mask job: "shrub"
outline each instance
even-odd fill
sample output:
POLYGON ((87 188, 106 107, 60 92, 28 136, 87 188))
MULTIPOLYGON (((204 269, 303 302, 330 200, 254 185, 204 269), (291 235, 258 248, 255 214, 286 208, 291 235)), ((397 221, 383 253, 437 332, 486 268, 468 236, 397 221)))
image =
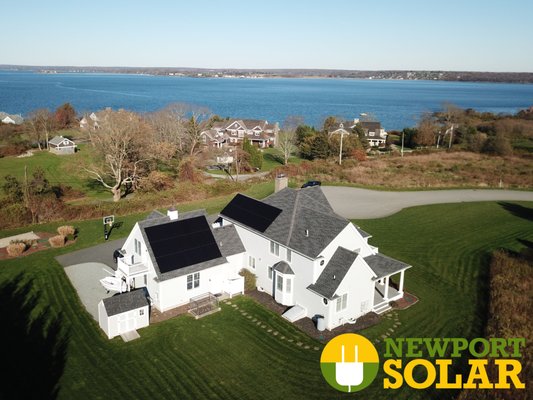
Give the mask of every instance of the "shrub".
POLYGON ((49 237, 49 242, 51 246, 55 248, 62 247, 65 245, 66 238, 62 235, 57 235, 50 238, 49 237))
POLYGON ((58 234, 65 237, 70 236, 74 236, 76 232, 75 228, 72 226, 61 226, 57 228, 57 230, 58 234))
POLYGON ((152 171, 147 177, 141 179, 140 186, 141 190, 145 192, 150 192, 166 190, 171 188, 174 186, 173 179, 168 175, 162 172, 158 171, 152 171))
POLYGON ((20 256, 26 249, 26 244, 22 242, 17 242, 13 243, 13 242, 7 246, 7 251, 8 255, 13 257, 20 256))
POLYGON ((239 275, 243 276, 245 281, 244 286, 246 292, 255 290, 257 285, 256 284, 256 278, 255 274, 248 270, 244 268, 239 271, 239 275))

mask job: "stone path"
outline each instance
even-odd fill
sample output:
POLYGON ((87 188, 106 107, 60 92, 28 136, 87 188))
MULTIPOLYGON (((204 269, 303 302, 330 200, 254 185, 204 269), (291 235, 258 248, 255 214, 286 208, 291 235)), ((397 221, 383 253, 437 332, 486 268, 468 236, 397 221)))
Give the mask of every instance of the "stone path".
POLYGON ((320 346, 315 346, 305 345, 302 341, 297 341, 293 338, 289 338, 280 334, 279 332, 268 326, 266 322, 262 321, 257 317, 250 314, 243 309, 242 309, 237 305, 228 300, 225 300, 224 303, 232 307, 233 309, 241 314, 241 316, 263 329, 266 333, 270 334, 278 340, 282 341, 286 341, 306 350, 320 351, 320 346))
POLYGON ((392 336, 397 329, 401 326, 401 322, 399 320, 398 311, 396 310, 392 310, 382 315, 382 316, 384 320, 383 322, 387 321, 387 320, 392 322, 393 323, 392 327, 387 329, 383 334, 381 334, 379 338, 374 340, 375 343, 379 343, 392 336))

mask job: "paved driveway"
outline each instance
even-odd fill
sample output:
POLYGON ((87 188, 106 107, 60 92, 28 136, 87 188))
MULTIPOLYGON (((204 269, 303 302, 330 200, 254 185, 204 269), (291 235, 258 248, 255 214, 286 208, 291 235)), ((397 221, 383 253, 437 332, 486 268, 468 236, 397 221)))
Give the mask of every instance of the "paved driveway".
POLYGON ((93 317, 98 322, 98 303, 103 299, 111 296, 115 293, 108 293, 102 286, 99 281, 106 276, 113 275, 113 270, 104 264, 96 262, 90 262, 72 265, 65 268, 65 272, 76 290, 80 299, 87 310, 93 317))
POLYGON ((345 218, 358 219, 364 219, 379 218, 391 215, 405 208, 414 206, 432 204, 465 202, 488 201, 533 201, 533 192, 527 191, 493 190, 443 190, 411 192, 394 192, 376 191, 358 188, 346 187, 322 186, 323 191, 335 211, 345 218))
POLYGON ((122 238, 84 249, 76 251, 56 257, 56 259, 64 268, 67 275, 77 292, 80 299, 87 310, 93 317, 98 322, 98 303, 103 299, 111 296, 115 293, 108 293, 102 286, 99 281, 103 278, 110 275, 114 275, 115 264, 112 255, 114 250, 121 247, 126 239, 122 238))
POLYGON ((117 269, 112 256, 115 249, 121 248, 127 238, 124 238, 115 240, 106 242, 105 243, 88 248, 76 251, 56 257, 56 260, 64 267, 82 263, 97 262, 104 264, 111 268, 117 269))

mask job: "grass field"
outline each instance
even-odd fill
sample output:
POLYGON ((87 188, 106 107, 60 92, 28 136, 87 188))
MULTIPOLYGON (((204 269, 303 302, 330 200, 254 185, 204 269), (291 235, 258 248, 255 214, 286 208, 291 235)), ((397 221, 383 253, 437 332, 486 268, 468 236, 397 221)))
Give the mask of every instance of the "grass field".
MULTIPOLYGON (((225 304, 221 312, 196 321, 188 317, 179 317, 141 330, 141 339, 130 343, 123 343, 120 338, 108 341, 93 320, 83 309, 63 270, 52 257, 102 241, 100 220, 79 223, 80 238, 74 247, 38 253, 27 257, 0 262, 0 286, 5 292, 7 283, 15 281, 20 274, 28 281, 29 292, 38 299, 29 319, 36 320, 36 311, 50 305, 43 319, 57 319, 60 326, 68 332, 68 346, 65 354, 54 354, 55 361, 65 369, 60 379, 59 399, 155 398, 204 399, 210 398, 315 399, 343 397, 324 382, 320 373, 318 343, 306 337, 291 325, 246 297, 233 300, 240 310, 225 304), (251 315, 250 320, 241 314, 241 310, 251 315)), ((360 226, 373 234, 372 244, 379 246, 380 251, 414 265, 406 274, 406 289, 421 298, 419 304, 397 314, 402 324, 394 330, 392 337, 471 337, 482 335, 486 312, 488 255, 492 250, 503 247, 516 250, 521 247, 520 239, 533 241, 530 217, 533 203, 506 205, 491 202, 427 206, 408 209, 385 219, 356 221, 360 226)), ((360 395, 349 394, 344 397, 382 399, 399 398, 418 399, 436 397, 435 393, 403 389, 399 392, 383 392, 379 378, 360 395)), ((386 319, 380 324, 362 333, 373 340, 379 339, 392 325, 392 320, 386 319)), ((138 216, 123 218, 124 225, 114 235, 126 235, 138 216)), ((56 225, 40 226, 36 230, 53 229, 56 225)), ((20 318, 25 318, 18 310, 10 310, 20 318)), ((33 359, 29 370, 40 363, 33 359)), ((445 391, 446 399, 452 394, 445 391)))
POLYGON ((4 177, 10 174, 22 181, 24 177, 25 166, 28 171, 28 178, 31 179, 31 174, 39 167, 43 168, 46 176, 52 186, 61 184, 66 186, 70 186, 75 190, 83 192, 88 196, 92 198, 103 199, 111 199, 110 193, 88 176, 82 167, 90 162, 91 158, 91 147, 83 144, 78 147, 79 151, 71 155, 59 156, 51 153, 45 150, 41 151, 35 151, 33 156, 20 158, 10 156, 8 157, 0 158, 0 184, 4 183, 4 177))

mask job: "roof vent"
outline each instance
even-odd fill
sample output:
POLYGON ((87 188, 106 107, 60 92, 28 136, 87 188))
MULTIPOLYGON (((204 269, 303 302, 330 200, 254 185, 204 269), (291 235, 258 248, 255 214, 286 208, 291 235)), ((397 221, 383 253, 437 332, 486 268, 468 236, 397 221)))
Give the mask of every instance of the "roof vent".
POLYGON ((305 229, 305 237, 309 237, 309 230, 307 229, 305 229))
POLYGON ((334 273, 333 278, 333 280, 336 280, 336 276, 334 273))
POLYGON ((178 220, 178 210, 174 207, 172 207, 167 210, 167 215, 169 218, 169 219, 173 221, 178 220))

